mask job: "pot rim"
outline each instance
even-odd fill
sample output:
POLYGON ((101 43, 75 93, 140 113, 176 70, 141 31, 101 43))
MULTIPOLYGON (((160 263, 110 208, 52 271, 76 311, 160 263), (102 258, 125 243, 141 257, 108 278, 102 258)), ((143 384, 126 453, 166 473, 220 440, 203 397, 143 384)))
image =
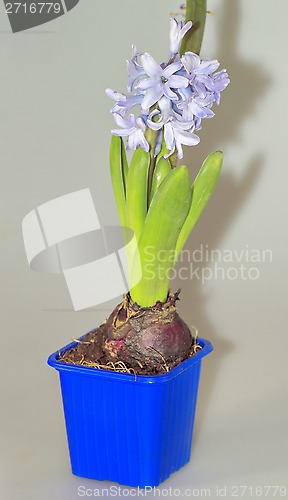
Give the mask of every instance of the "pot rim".
MULTIPOLYGON (((159 384, 169 381, 173 379, 196 363, 202 360, 203 357, 213 351, 213 346, 209 341, 203 338, 197 338, 197 341, 202 348, 191 357, 183 361, 166 373, 158 375, 137 375, 125 373, 121 373, 113 371, 65 363, 59 361, 60 356, 66 351, 76 346, 77 342, 73 341, 50 355, 47 360, 47 364, 60 372, 74 372, 83 375, 96 377, 104 379, 112 379, 116 381, 128 383, 133 383, 137 382, 143 384, 159 384)), ((77 339, 80 340, 88 334, 86 334, 77 339)))

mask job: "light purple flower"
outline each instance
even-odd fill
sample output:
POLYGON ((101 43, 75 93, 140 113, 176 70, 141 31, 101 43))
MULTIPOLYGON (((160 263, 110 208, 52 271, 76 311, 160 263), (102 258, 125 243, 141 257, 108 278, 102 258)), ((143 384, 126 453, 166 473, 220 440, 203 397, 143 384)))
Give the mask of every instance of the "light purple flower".
POLYGON ((177 54, 179 53, 180 49, 180 45, 184 36, 189 30, 192 26, 192 22, 190 21, 185 24, 185 21, 181 20, 182 21, 178 21, 174 18, 171 18, 170 21, 170 57, 172 58, 177 54))
POLYGON ((199 119, 210 118, 214 116, 214 112, 210 109, 215 101, 215 97, 212 93, 208 93, 203 97, 194 92, 189 88, 184 99, 177 105, 178 109, 182 111, 183 119, 187 121, 192 120, 196 117, 199 119))
POLYGON ((200 139, 194 133, 195 125, 193 119, 189 121, 185 122, 182 117, 173 108, 173 103, 164 96, 158 102, 160 110, 155 110, 151 112, 147 120, 147 125, 153 130, 159 130, 163 129, 164 137, 167 148, 170 152, 165 156, 167 157, 171 155, 176 149, 180 160, 183 156, 182 144, 193 146, 199 143, 200 139), (152 120, 157 117, 156 121, 152 120))
POLYGON ((140 91, 145 91, 145 95, 142 104, 142 109, 147 109, 154 105, 164 95, 169 99, 174 100, 178 100, 177 94, 171 89, 178 89, 187 87, 189 83, 187 78, 174 74, 182 68, 182 64, 180 61, 169 64, 163 69, 148 53, 142 54, 141 61, 142 65, 148 77, 140 80, 136 86, 136 89, 140 91))
POLYGON ((216 104, 220 104, 220 93, 227 87, 230 82, 230 80, 227 74, 227 72, 225 69, 218 72, 213 75, 213 80, 210 84, 210 88, 207 86, 208 90, 211 89, 214 95, 216 104))
POLYGON ((182 56, 181 60, 186 71, 189 82, 194 91, 196 97, 206 98, 208 92, 212 95, 215 103, 219 104, 220 100, 220 92, 226 88, 230 81, 228 76, 226 70, 221 70, 220 72, 214 73, 219 66, 219 62, 216 60, 201 60, 199 56, 191 52, 187 52, 182 56))
POLYGON ((132 58, 128 60, 127 61, 127 68, 129 77, 128 80, 128 84, 127 86, 128 92, 132 92, 133 87, 141 78, 146 76, 146 74, 144 68, 139 64, 138 59, 138 58, 142 56, 142 53, 138 52, 136 45, 132 45, 132 58))
POLYGON ((182 116, 178 110, 178 114, 173 107, 173 104, 171 100, 164 96, 159 100, 158 105, 159 109, 153 110, 149 115, 147 119, 147 125, 153 130, 159 130, 167 123, 171 121, 178 121, 183 124, 180 126, 184 129, 190 129, 193 125, 193 117, 191 121, 183 122, 182 116))
POLYGON ((113 134, 128 138, 128 148, 135 149, 139 145, 146 151, 150 150, 145 135, 146 126, 158 132, 156 140, 158 150, 163 136, 170 156, 176 149, 179 159, 183 156, 182 145, 197 145, 200 139, 194 132, 200 130, 202 119, 214 117, 212 109, 214 103, 219 104, 221 92, 226 88, 230 81, 226 70, 217 71, 220 63, 216 60, 202 59, 198 55, 188 51, 180 58, 179 49, 184 36, 191 27, 193 23, 170 19, 170 56, 169 61, 160 65, 147 53, 139 52, 136 46, 132 47, 132 57, 127 61, 128 69, 128 96, 107 88, 107 94, 116 102, 111 111, 119 128, 112 131, 113 134), (132 108, 139 106, 139 119, 133 114, 128 114, 132 108))
POLYGON ((141 103, 143 99, 143 95, 139 94, 135 95, 130 95, 126 96, 125 94, 120 93, 108 88, 107 90, 106 88, 106 94, 111 98, 116 101, 116 103, 111 110, 112 113, 117 113, 124 117, 127 112, 134 107, 138 105, 141 105, 141 103))
POLYGON ((189 130, 182 130, 180 126, 179 127, 179 122, 168 122, 164 127, 164 138, 167 148, 170 152, 166 157, 174 153, 176 147, 178 159, 183 159, 183 154, 182 145, 190 146, 194 146, 200 143, 200 138, 194 134, 194 126, 189 130))
POLYGON ((201 78, 202 75, 211 75, 218 68, 220 63, 216 60, 201 60, 198 55, 191 52, 186 52, 181 58, 181 60, 185 69, 188 74, 190 79, 190 82, 192 85, 194 77, 202 79, 201 78))
POLYGON ((128 149, 135 149, 140 145, 147 153, 149 150, 149 145, 144 135, 146 129, 146 125, 141 117, 135 118, 136 117, 132 114, 129 115, 126 121, 118 112, 113 114, 116 124, 122 129, 114 129, 111 131, 113 135, 124 137, 128 137, 128 149))

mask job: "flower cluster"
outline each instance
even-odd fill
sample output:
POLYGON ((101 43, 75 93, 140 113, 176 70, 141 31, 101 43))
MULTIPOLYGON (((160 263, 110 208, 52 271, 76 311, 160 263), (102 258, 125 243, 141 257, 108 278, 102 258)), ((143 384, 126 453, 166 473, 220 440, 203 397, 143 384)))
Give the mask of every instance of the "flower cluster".
POLYGON ((226 70, 216 71, 220 65, 217 60, 201 59, 198 55, 191 52, 186 52, 180 57, 180 45, 185 34, 192 27, 192 23, 170 19, 170 57, 168 62, 160 65, 147 53, 140 53, 134 45, 132 57, 128 62, 128 96, 110 89, 106 90, 107 95, 116 101, 111 111, 117 124, 120 128, 112 130, 112 134, 128 138, 128 149, 135 149, 140 145, 145 151, 149 152, 149 145, 145 136, 146 127, 158 132, 157 146, 159 151, 163 138, 170 156, 176 150, 179 159, 183 157, 182 145, 195 146, 201 139, 194 133, 201 129, 201 122, 203 118, 210 118, 215 115, 211 109, 214 103, 219 104, 220 100, 220 93, 229 85, 229 80, 226 70), (140 106, 140 112, 138 118, 129 111, 136 106, 140 106))

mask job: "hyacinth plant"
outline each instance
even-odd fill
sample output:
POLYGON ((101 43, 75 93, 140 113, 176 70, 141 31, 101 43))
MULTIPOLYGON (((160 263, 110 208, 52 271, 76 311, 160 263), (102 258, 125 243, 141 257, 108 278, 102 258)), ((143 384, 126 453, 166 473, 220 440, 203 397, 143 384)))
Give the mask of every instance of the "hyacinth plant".
MULTIPOLYGON (((112 132, 110 159, 112 181, 121 224, 132 229, 137 241, 141 265, 142 277, 108 319, 109 334, 104 341, 105 351, 110 359, 120 359, 133 365, 138 364, 154 369, 159 360, 164 360, 166 366, 174 366, 187 357, 191 351, 192 337, 188 327, 178 316, 175 305, 178 294, 172 294, 169 290, 169 270, 176 260, 214 189, 222 167, 222 153, 217 151, 206 158, 195 180, 191 182, 188 168, 183 165, 177 166, 177 162, 183 158, 183 146, 196 146, 200 140, 197 132, 201 129, 202 119, 214 117, 213 104, 219 105, 221 92, 228 86, 229 79, 225 69, 219 70, 218 60, 201 59, 200 52, 206 16, 206 0, 187 0, 185 20, 170 19, 170 54, 167 62, 158 64, 150 54, 138 50, 136 46, 132 46, 132 57, 128 61, 128 93, 124 94, 107 88, 107 94, 116 102, 111 110, 117 126, 112 132), (125 148, 135 150, 128 167, 125 148)), ((131 281, 133 284, 133 256, 130 256, 131 281)))
POLYGON ((222 165, 222 154, 219 150, 207 157, 193 183, 187 167, 176 163, 183 158, 183 146, 196 146, 200 140, 197 134, 201 127, 203 119, 214 117, 213 104, 219 105, 221 93, 230 82, 225 69, 219 70, 218 60, 201 59, 200 52, 206 16, 206 0, 188 0, 186 6, 186 20, 170 19, 170 54, 167 62, 158 64, 149 53, 141 52, 133 45, 131 59, 127 60, 128 70, 128 93, 124 94, 107 88, 107 94, 116 102, 111 110, 117 126, 112 131, 110 154, 111 177, 121 225, 134 231, 138 249, 138 261, 132 251, 128 253, 131 289, 107 320, 97 331, 102 340, 102 350, 108 361, 122 361, 133 368, 149 373, 160 373, 177 365, 192 353, 194 343, 191 332, 176 311, 177 292, 173 294, 169 289, 169 270, 176 262, 180 252, 215 188, 222 165), (128 167, 126 148, 135 151, 128 167), (140 280, 134 279, 138 271, 139 256, 142 276, 140 280))

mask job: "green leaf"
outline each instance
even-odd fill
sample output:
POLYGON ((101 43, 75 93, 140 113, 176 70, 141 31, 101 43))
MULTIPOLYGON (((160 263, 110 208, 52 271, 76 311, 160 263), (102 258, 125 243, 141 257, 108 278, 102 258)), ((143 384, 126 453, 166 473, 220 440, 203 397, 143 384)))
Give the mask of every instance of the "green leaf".
POLYGON ((191 199, 191 189, 189 173, 187 167, 183 166, 171 170, 160 185, 151 202, 139 243, 139 250, 142 272, 142 277, 138 284, 130 291, 133 300, 143 307, 153 306, 158 300, 162 302, 166 300, 169 286, 169 269, 174 266, 175 249, 178 237, 189 210, 191 199))
POLYGON ((218 151, 208 156, 204 162, 196 178, 192 187, 192 199, 190 209, 182 228, 177 243, 176 250, 178 256, 187 240, 191 232, 209 199, 217 183, 222 166, 223 156, 222 152, 218 151))
POLYGON ((171 170, 171 166, 169 161, 162 157, 158 162, 156 165, 153 175, 151 191, 149 198, 149 205, 153 198, 155 194, 155 193, 166 176, 171 170))
POLYGON ((147 212, 147 192, 148 176, 150 157, 149 153, 147 153, 140 147, 138 147, 135 152, 132 158, 127 177, 126 192, 127 214, 127 224, 134 232, 138 242, 140 237, 146 216, 147 212))
POLYGON ((122 138, 112 135, 110 147, 110 170, 112 182, 113 189, 120 220, 122 226, 127 226, 126 201, 126 180, 128 168, 124 144, 122 138))

